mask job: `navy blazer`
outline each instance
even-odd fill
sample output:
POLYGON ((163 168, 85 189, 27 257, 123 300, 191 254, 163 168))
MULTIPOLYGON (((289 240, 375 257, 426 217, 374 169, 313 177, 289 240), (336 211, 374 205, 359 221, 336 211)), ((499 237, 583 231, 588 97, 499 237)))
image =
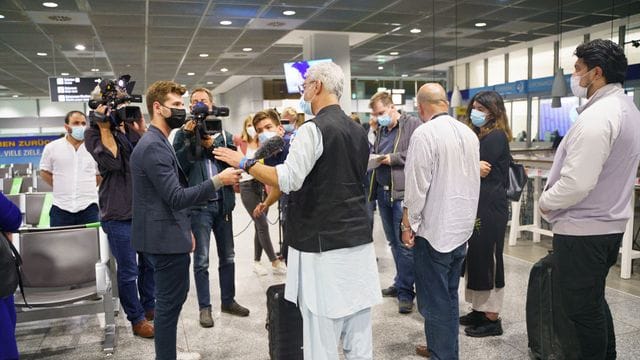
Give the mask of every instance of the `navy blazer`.
POLYGON ((172 146, 162 132, 154 126, 150 126, 148 130, 135 147, 131 157, 131 169, 133 192, 132 242, 136 251, 154 254, 169 254, 188 253, 191 249, 191 227, 188 209, 192 205, 203 202, 215 195, 215 189, 212 181, 208 179, 197 185, 189 187, 185 175, 180 168, 172 146))

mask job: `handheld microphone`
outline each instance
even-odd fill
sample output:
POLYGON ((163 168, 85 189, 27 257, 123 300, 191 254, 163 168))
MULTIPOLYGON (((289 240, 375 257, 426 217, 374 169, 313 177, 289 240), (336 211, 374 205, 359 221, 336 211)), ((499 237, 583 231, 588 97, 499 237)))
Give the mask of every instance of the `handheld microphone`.
POLYGON ((257 149, 255 154, 253 158, 257 160, 261 159, 265 159, 275 155, 283 150, 285 143, 283 138, 278 136, 273 136, 265 142, 257 149))

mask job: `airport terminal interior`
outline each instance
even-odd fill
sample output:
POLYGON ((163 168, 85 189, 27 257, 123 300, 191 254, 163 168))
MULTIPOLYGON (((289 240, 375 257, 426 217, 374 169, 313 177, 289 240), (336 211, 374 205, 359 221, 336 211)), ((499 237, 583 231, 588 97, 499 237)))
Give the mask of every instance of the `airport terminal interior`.
MULTIPOLYGON (((216 106, 229 108, 229 114, 221 120, 222 130, 239 135, 246 117, 264 109, 299 108, 302 67, 328 59, 341 66, 346 78, 340 106, 368 126, 370 116, 369 99, 381 90, 389 92, 401 113, 417 114, 417 90, 428 82, 440 82, 450 95, 451 114, 464 121, 468 100, 480 91, 493 90, 502 95, 513 135, 510 147, 514 161, 527 167, 529 180, 519 201, 510 203, 509 224, 504 235, 505 287, 501 337, 469 338, 460 327, 460 359, 529 359, 525 308, 528 280, 532 265, 551 250, 551 227, 540 216, 537 202, 553 162, 553 144, 566 134, 578 116, 576 108, 586 101, 571 94, 569 83, 576 59, 574 52, 577 45, 596 39, 608 39, 623 46, 629 64, 623 88, 640 108, 640 0, 110 0, 0 0, 0 187, 22 210, 24 222, 14 237, 18 250, 30 240, 38 242, 47 226, 52 190, 37 174, 44 146, 65 133, 64 118, 69 111, 90 112, 90 93, 101 80, 130 75, 129 95, 144 95, 147 87, 157 80, 173 80, 188 89, 183 101, 188 105, 191 90, 203 87, 213 91, 216 106), (556 92, 556 83, 563 83, 564 90, 556 92)), ((57 279, 55 266, 24 253, 25 270, 37 275, 35 300, 44 306, 28 310, 20 294, 15 295, 18 314, 16 337, 21 359, 154 359, 154 342, 134 335, 107 277, 113 276, 114 264, 100 228, 83 229, 90 246, 79 246, 66 254, 71 261, 88 263, 88 286, 94 293, 78 303, 46 306, 47 296, 74 297, 83 290, 79 286, 47 287, 49 279, 57 279)), ((253 263, 254 226, 237 193, 233 218, 236 300, 251 311, 247 318, 221 313, 216 251, 211 251, 210 285, 215 327, 200 327, 194 276, 179 322, 177 344, 180 350, 200 352, 203 359, 269 359, 266 296, 267 287, 285 282, 285 276, 277 273, 258 274, 253 263)), ((633 189, 610 189, 629 193, 634 214, 626 227, 619 258, 607 277, 606 297, 614 319, 618 359, 637 359, 640 353, 640 220, 637 197, 638 178, 633 189)), ((385 297, 382 303, 372 308, 374 359, 420 359, 414 347, 425 343, 424 320, 418 311, 399 315, 397 300, 385 297)), ((378 212, 374 216, 373 237, 382 289, 392 284, 396 270, 378 212)), ((268 216, 271 238, 276 252, 281 247, 277 205, 271 206, 268 216)), ((150 119, 144 96, 129 105, 137 105, 148 123, 150 119)), ((472 310, 464 300, 464 281, 460 283, 460 314, 472 310)), ((270 265, 264 256, 261 263, 268 269, 270 265)))

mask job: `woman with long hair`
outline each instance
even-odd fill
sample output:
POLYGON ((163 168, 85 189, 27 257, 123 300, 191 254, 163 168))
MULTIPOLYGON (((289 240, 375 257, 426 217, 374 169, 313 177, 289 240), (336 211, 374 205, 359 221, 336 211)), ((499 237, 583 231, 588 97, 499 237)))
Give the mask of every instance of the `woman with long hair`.
POLYGON ((503 257, 504 239, 508 217, 508 201, 506 195, 508 184, 508 170, 511 157, 509 146, 512 136, 502 97, 496 91, 483 91, 476 94, 470 101, 466 114, 470 122, 469 126, 478 136, 480 143, 480 167, 481 183, 476 225, 468 244, 468 248, 465 264, 465 273, 466 283, 465 300, 472 304, 472 312, 460 317, 460 324, 468 327, 464 331, 468 336, 479 337, 502 335, 503 332, 499 315, 503 304, 505 282, 503 257))

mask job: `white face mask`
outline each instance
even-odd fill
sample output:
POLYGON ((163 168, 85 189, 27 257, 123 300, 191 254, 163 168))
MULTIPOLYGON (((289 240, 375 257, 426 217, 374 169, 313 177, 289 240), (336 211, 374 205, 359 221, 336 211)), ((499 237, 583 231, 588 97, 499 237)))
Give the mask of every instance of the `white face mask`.
POLYGON ((580 98, 587 98, 588 91, 588 87, 592 84, 590 84, 586 87, 581 86, 580 84, 581 80, 589 71, 583 75, 579 75, 573 74, 571 78, 571 84, 570 84, 573 95, 580 98))
POLYGON ((248 134, 250 138, 255 138, 256 134, 257 134, 255 128, 253 127, 248 127, 246 128, 247 134, 248 134))

